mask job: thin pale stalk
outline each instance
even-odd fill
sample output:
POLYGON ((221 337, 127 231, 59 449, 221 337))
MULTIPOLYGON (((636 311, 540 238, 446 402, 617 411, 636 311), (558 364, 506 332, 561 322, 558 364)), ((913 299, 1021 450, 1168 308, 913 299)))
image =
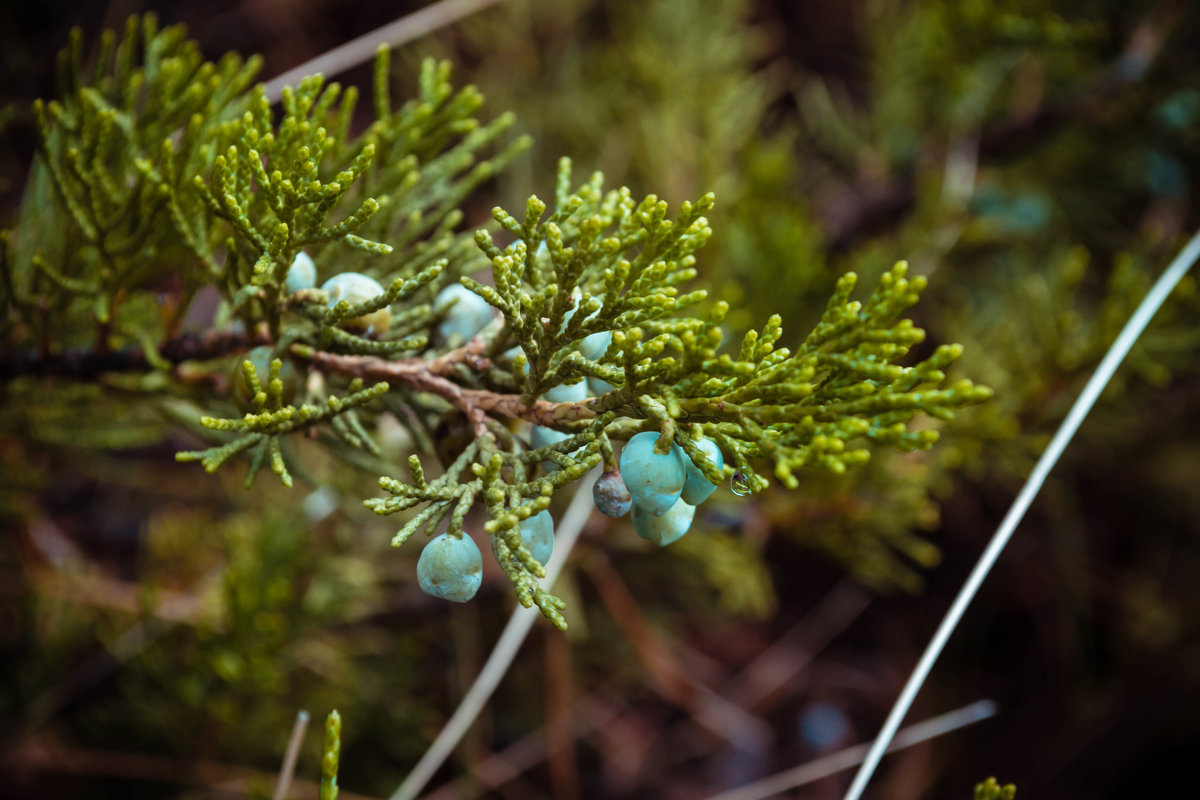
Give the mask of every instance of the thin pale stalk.
POLYGON ((309 718, 308 711, 300 710, 297 714, 286 751, 274 794, 272 800, 283 800, 288 796, 300 749, 309 718))
POLYGON ((343 44, 280 75, 267 83, 265 89, 268 99, 273 103, 279 100, 284 86, 294 86, 305 77, 319 72, 328 78, 374 58, 377 48, 382 44, 395 47, 414 40, 495 3, 500 0, 441 0, 343 44))
MULTIPOLYGON (((760 800, 821 779, 850 768, 863 761, 869 747, 864 743, 847 748, 761 780, 711 797, 706 800, 760 800)), ((910 726, 899 732, 887 752, 896 752, 994 716, 997 707, 991 700, 981 700, 969 705, 910 726)))
POLYGON ((1200 256, 1200 231, 1188 243, 1150 290, 1122 330, 1088 382, 1035 467, 992 538, 921 657, 845 796, 845 800, 858 800, 945 645, 1049 474, 1121 363, 1167 297, 1200 256))

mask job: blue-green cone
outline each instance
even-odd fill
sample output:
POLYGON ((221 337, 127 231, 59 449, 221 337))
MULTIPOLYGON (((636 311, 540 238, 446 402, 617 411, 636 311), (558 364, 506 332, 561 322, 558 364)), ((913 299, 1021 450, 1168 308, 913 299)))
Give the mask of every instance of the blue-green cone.
POLYGON ((680 499, 663 515, 655 515, 647 512, 635 503, 632 510, 632 521, 635 530, 640 537, 664 547, 679 539, 688 532, 695 513, 695 507, 680 499))
POLYGON ((482 583, 482 555, 474 541, 467 534, 457 537, 444 533, 430 540, 422 550, 417 567, 418 582, 421 589, 430 595, 455 602, 465 602, 473 598, 482 583))
MULTIPOLYGON (((554 523, 549 511, 544 510, 520 522, 519 527, 522 545, 528 550, 535 560, 544 566, 548 564, 553 552, 554 544, 554 523)), ((496 537, 492 538, 493 553, 500 559, 496 551, 496 537)))
POLYGON ((481 297, 460 284, 452 284, 442 289, 435 298, 433 305, 434 312, 443 317, 438 324, 437 331, 438 340, 443 343, 453 340, 469 341, 493 319, 493 308, 481 297))
MULTIPOLYGON (((692 461, 685 453, 684 457, 686 468, 686 480, 680 497, 691 505, 698 505, 706 500, 717 488, 692 461)), ((711 440, 707 438, 701 438, 697 443, 699 449, 712 460, 718 469, 723 468, 723 456, 718 446, 711 440)))
MULTIPOLYGON (((250 386, 246 382, 242 364, 243 360, 249 360, 252 364, 262 389, 267 392, 271 363, 274 358, 272 348, 268 346, 259 346, 248 351, 241 357, 236 359, 231 373, 231 379, 234 389, 233 398, 238 407, 245 411, 251 410, 253 399, 250 386)), ((279 376, 283 385, 282 400, 287 403, 294 399, 301 386, 300 377, 289 359, 283 357, 279 376)))
POLYGON ((685 481, 684 455, 677 445, 672 444, 668 454, 660 455, 653 450, 660 435, 653 432, 643 432, 635 435, 625 444, 620 457, 620 471, 634 503, 645 511, 657 516, 665 514, 679 500, 685 481))
POLYGON ((306 289, 312 288, 316 285, 317 271, 312 259, 305 251, 301 251, 296 254, 285 279, 285 290, 290 294, 306 289))

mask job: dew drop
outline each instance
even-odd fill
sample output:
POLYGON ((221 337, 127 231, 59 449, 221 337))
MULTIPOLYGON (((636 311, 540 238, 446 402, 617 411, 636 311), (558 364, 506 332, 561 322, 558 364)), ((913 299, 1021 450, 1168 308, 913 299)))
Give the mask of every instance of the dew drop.
POLYGON ((746 496, 752 493, 751 483, 744 474, 739 470, 734 473, 731 479, 731 489, 734 494, 740 496, 746 496))

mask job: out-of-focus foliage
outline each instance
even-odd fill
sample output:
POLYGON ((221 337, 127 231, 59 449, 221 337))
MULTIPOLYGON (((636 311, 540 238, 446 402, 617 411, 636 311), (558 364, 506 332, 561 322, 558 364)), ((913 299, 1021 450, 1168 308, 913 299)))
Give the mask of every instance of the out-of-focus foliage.
POLYGON ((1000 785, 994 777, 990 777, 976 786, 974 792, 974 796, 975 800, 1014 800, 1016 793, 1016 787, 1012 784, 1000 785))

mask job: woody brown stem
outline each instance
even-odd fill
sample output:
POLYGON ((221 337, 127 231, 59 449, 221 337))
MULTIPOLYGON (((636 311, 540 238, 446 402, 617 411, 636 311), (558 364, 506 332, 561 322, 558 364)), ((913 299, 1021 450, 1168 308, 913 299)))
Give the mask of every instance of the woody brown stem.
POLYGON ((447 374, 455 364, 463 364, 477 372, 486 371, 491 365, 491 361, 484 354, 487 344, 482 336, 475 336, 464 346, 448 352, 428 362, 428 368, 435 373, 441 375, 447 374))
POLYGON ((487 414, 513 419, 520 419, 547 426, 595 418, 600 412, 597 399, 581 403, 569 402, 560 403, 538 400, 526 405, 519 394, 508 394, 460 386, 443 375, 457 363, 469 363, 469 345, 429 362, 417 358, 391 361, 372 356, 341 355, 317 351, 309 357, 310 364, 320 371, 344 376, 399 383, 414 389, 431 393, 446 399, 466 414, 478 434, 492 436, 485 426, 487 414))

